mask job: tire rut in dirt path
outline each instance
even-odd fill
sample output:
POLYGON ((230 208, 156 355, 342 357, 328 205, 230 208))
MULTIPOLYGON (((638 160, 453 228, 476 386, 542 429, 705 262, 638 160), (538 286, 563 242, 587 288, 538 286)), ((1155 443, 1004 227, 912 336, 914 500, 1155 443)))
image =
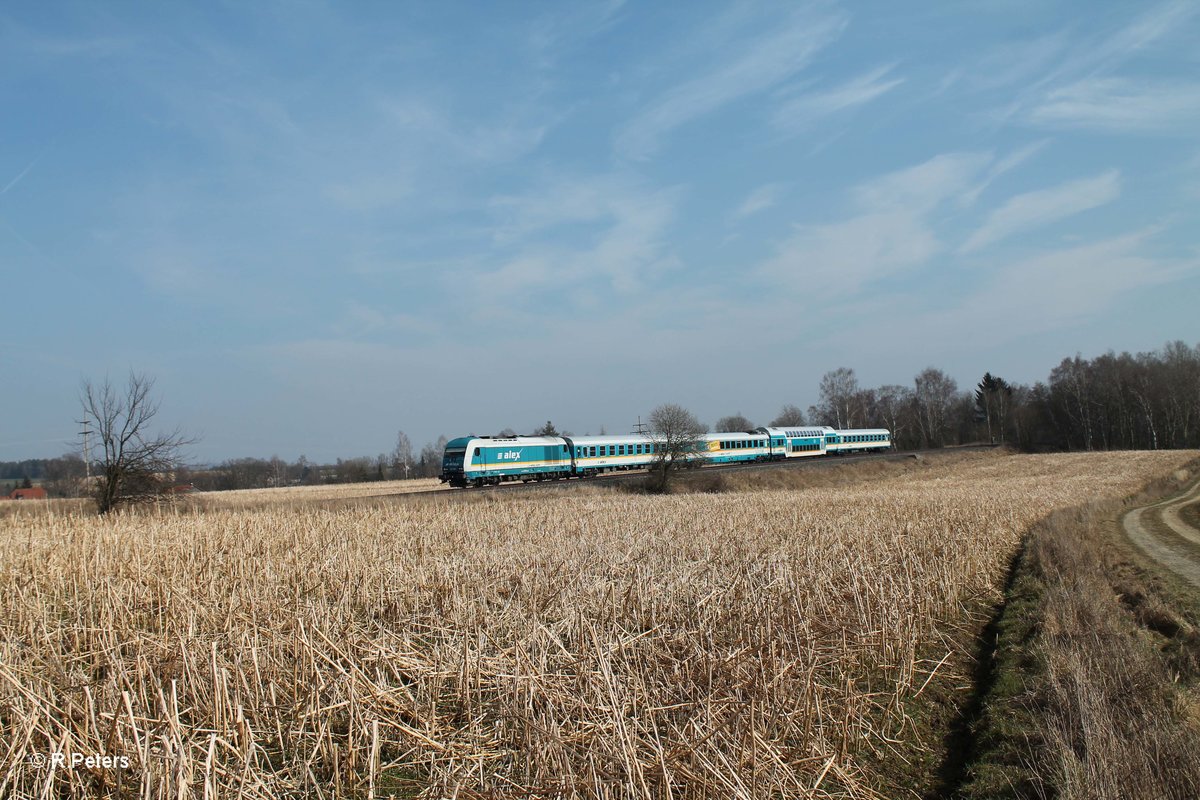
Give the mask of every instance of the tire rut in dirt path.
POLYGON ((1197 500, 1200 495, 1200 482, 1196 482, 1190 490, 1179 496, 1128 511, 1123 519, 1124 528, 1131 541, 1153 558, 1200 589, 1200 556, 1194 548, 1200 544, 1200 531, 1184 521, 1178 511, 1181 507, 1197 500))

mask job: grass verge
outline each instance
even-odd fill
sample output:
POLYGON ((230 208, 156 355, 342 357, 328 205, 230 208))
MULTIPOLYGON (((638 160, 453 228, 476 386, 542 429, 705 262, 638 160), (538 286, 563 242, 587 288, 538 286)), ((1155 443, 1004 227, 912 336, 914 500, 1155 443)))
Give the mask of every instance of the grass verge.
MULTIPOLYGON (((1194 591, 1147 559, 1125 538, 1120 528, 1121 512, 1180 491, 1188 474, 1179 471, 1122 502, 1097 502, 1053 513, 1030 531, 1011 577, 1005 603, 994 627, 995 642, 987 689, 974 729, 974 746, 960 786, 949 793, 966 798, 1128 798, 1192 798, 1200 796, 1200 718, 1196 687, 1200 686, 1200 603, 1194 591)), ((1194 475, 1200 462, 1193 462, 1187 472, 1194 475)))

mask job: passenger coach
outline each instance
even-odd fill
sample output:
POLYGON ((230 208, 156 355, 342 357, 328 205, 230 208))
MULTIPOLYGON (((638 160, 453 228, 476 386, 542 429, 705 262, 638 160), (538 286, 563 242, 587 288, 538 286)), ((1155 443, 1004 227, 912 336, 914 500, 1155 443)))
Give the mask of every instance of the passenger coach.
MULTIPOLYGON (((448 442, 444 453, 441 480, 457 487, 495 485, 505 481, 539 481, 591 476, 607 472, 647 468, 656 460, 659 447, 651 437, 641 434, 611 436, 558 437, 540 436, 485 437, 461 437, 448 442)), ((837 430, 827 427, 808 426, 787 428, 765 427, 746 432, 708 433, 699 436, 693 459, 701 463, 731 463, 779 460, 833 454, 887 450, 891 448, 890 432, 885 429, 837 430)))
POLYGON ((866 452, 889 450, 892 445, 889 431, 885 429, 860 429, 838 430, 826 428, 826 451, 830 453, 866 452))
POLYGON ((825 455, 826 451, 825 444, 825 432, 832 429, 813 427, 774 428, 776 427, 756 429, 770 436, 772 443, 772 452, 775 457, 782 458, 790 458, 825 455))

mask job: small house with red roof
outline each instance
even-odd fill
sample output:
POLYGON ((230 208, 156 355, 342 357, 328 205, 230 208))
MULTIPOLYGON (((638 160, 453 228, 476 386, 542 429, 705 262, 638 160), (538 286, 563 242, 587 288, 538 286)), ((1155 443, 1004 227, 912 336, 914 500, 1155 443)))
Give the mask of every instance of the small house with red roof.
POLYGON ((38 499, 42 500, 47 499, 47 493, 44 487, 34 487, 30 488, 19 488, 15 489, 10 493, 9 498, 14 500, 31 499, 38 499))

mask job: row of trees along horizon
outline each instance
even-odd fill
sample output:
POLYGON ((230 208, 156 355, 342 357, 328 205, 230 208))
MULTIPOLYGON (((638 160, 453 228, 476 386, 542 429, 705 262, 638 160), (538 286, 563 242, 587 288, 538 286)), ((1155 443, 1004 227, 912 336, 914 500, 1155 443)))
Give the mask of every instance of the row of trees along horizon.
MULTIPOLYGON (((751 430, 763 423, 774 428, 824 424, 837 429, 884 428, 890 430, 897 449, 926 449, 980 442, 1008 444, 1025 451, 1200 448, 1200 349, 1176 340, 1153 352, 1136 354, 1109 352, 1091 359, 1066 358, 1050 372, 1047 381, 1024 386, 987 371, 972 389, 964 391, 944 372, 931 366, 915 376, 912 384, 862 388, 853 369, 844 367, 827 372, 820 381, 818 402, 805 411, 788 403, 769 421, 750 420, 738 413, 719 419, 709 430, 728 432, 751 430)), ((390 452, 320 464, 301 457, 292 463, 279 458, 235 458, 213 466, 174 466, 172 482, 202 490, 225 490, 437 477, 447 437, 443 436, 417 450, 402 430, 390 452)), ((0 462, 0 480, 10 487, 37 482, 53 496, 77 496, 85 492, 83 457, 77 452, 55 458, 0 462)), ((571 435, 548 422, 532 435, 571 435)), ((493 435, 517 435, 512 428, 493 435)))

